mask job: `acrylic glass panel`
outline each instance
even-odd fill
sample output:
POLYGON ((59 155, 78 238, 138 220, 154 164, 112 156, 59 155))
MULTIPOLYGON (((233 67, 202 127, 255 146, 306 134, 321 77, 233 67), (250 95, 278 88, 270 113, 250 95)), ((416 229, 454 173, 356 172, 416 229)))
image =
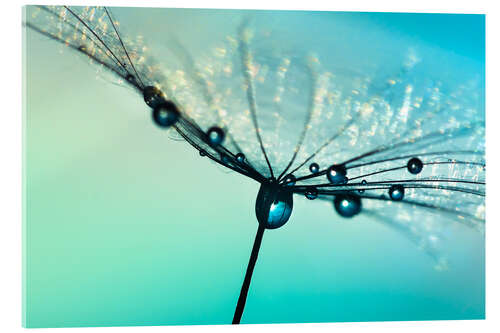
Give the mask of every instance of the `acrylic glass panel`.
POLYGON ((26 6, 23 13, 24 165, 23 314, 25 327, 109 326, 480 319, 484 318, 484 200, 485 196, 484 83, 484 15, 186 9, 26 6))

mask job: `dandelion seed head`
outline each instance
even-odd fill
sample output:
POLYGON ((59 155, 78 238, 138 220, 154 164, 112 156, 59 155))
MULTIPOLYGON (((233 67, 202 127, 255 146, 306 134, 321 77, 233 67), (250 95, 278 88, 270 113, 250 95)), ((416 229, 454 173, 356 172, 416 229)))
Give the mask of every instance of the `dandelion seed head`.
MULTIPOLYGON (((360 62, 357 66, 343 65, 340 56, 317 51, 313 43, 307 46, 292 32, 283 31, 260 20, 245 20, 195 58, 175 35, 168 40, 168 50, 157 58, 151 55, 155 49, 147 45, 145 36, 124 34, 120 40, 114 28, 125 28, 102 7, 73 7, 45 6, 33 8, 32 23, 52 38, 78 51, 94 63, 98 77, 138 90, 160 123, 171 115, 155 107, 170 100, 180 115, 175 123, 175 130, 204 156, 260 182, 273 178, 293 192, 307 198, 334 200, 335 210, 342 216, 373 212, 386 219, 387 224, 405 234, 437 260, 441 260, 430 245, 435 225, 417 222, 444 219, 479 230, 483 229, 485 184, 484 155, 484 105, 483 76, 467 67, 450 76, 439 59, 451 57, 438 50, 412 47, 395 49, 377 56, 375 50, 369 64, 360 62)), ((276 203, 267 201, 258 209, 259 223, 267 223, 274 212, 291 213, 291 205, 287 203, 291 192, 287 192, 286 197, 276 203)), ((338 46, 348 54, 355 54, 356 40, 338 46)), ((277 219, 274 227, 284 220, 277 219)), ((447 266, 440 261, 438 267, 447 266)))

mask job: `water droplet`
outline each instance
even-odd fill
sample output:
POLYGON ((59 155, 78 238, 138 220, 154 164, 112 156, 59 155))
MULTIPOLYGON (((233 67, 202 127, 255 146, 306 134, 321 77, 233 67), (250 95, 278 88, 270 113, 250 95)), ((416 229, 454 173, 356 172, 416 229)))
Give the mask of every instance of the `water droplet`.
POLYGON ((157 88, 153 86, 148 86, 144 88, 143 93, 144 100, 146 104, 152 108, 154 108, 161 104, 165 102, 165 100, 163 96, 163 93, 157 88))
POLYGON ((199 153, 199 155, 203 157, 207 155, 207 152, 204 150, 200 150, 199 153))
POLYGON ((167 128, 171 126, 176 123, 180 115, 180 114, 175 104, 169 101, 165 101, 165 102, 155 107, 153 111, 152 116, 154 121, 159 127, 163 128, 167 128))
POLYGON ((284 178, 284 184, 288 186, 292 186, 295 185, 296 181, 296 177, 294 175, 290 174, 288 175, 284 178))
POLYGON ((207 132, 207 135, 210 143, 213 145, 218 145, 222 143, 224 139, 225 135, 224 131, 219 127, 213 126, 215 127, 211 127, 207 132))
POLYGON ((263 225, 268 229, 275 229, 284 225, 289 219, 291 215, 293 207, 293 193, 289 190, 274 183, 271 184, 267 183, 263 183, 260 188, 259 192, 257 196, 255 209, 258 222, 263 225))
POLYGON ((133 75, 129 74, 126 76, 126 81, 131 82, 131 83, 135 82, 135 77, 133 75))
POLYGON ((230 160, 229 156, 225 154, 221 154, 221 161, 226 164, 229 164, 230 160))
POLYGON ((423 165, 422 161, 418 158, 412 158, 408 161, 407 166, 407 168, 409 172, 413 174, 417 174, 420 173, 423 167, 423 165))
POLYGON ((319 165, 316 163, 311 163, 309 167, 310 172, 314 174, 319 172, 319 165))
POLYGON ((401 185, 392 185, 389 189, 389 195, 392 200, 396 201, 400 201, 403 199, 404 195, 404 187, 401 185))
MULTIPOLYGON (((361 183, 363 186, 367 184, 367 181, 366 180, 362 180, 361 183)), ((358 192, 360 193, 364 193, 365 191, 365 189, 359 189, 358 192)))
POLYGON ((334 206, 338 214, 342 216, 347 218, 352 217, 356 215, 361 212, 362 205, 360 197, 350 194, 340 194, 335 196, 334 202, 334 206))
POLYGON ((305 193, 305 197, 310 200, 313 200, 317 198, 318 197, 318 193, 317 189, 313 187, 314 188, 311 188, 307 189, 305 193))
POLYGON ((327 173, 327 179, 333 184, 342 184, 347 182, 346 172, 347 173, 345 166, 341 165, 333 165, 328 168, 327 173))
POLYGON ((236 155, 236 159, 238 163, 244 163, 245 161, 245 156, 244 154, 240 152, 241 153, 237 153, 236 155))

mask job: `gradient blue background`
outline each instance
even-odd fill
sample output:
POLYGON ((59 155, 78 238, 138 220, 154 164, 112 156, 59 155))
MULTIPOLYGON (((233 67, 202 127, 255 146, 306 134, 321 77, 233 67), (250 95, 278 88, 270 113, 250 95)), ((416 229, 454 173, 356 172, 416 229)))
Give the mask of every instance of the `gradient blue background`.
MULTIPOLYGON (((33 327, 192 324, 228 324, 231 320, 257 226, 254 215, 254 203, 259 184, 221 168, 200 157, 187 143, 174 141, 152 124, 147 108, 139 96, 96 77, 95 70, 87 60, 28 30, 25 47, 25 244, 25 326, 33 327)), ((449 271, 435 271, 432 260, 398 233, 366 217, 350 220, 340 219, 330 205, 297 197, 290 222, 282 228, 265 233, 242 323, 463 319, 484 319, 484 236, 459 224, 452 228, 445 242, 450 262, 449 271)), ((467 60, 468 68, 484 72, 484 15, 441 15, 305 12, 293 14, 303 16, 303 34, 323 40, 329 39, 328 26, 354 26, 361 31, 367 30, 366 43, 383 42, 385 36, 396 36, 404 41, 443 49, 467 60)), ((203 10, 115 9, 113 13, 125 31, 133 34, 139 31, 161 48, 162 32, 174 29, 193 50, 194 54, 221 36, 220 12, 203 10), (199 28, 212 23, 215 31, 199 28)), ((286 13, 280 13, 281 25, 286 30, 286 13)), ((242 13, 235 10, 233 22, 242 13)))

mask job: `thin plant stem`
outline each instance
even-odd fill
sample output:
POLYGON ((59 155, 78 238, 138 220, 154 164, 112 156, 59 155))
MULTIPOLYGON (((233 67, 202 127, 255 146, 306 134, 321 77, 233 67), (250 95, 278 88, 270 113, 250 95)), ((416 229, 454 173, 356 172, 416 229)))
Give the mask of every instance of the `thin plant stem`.
POLYGON ((239 324, 243 313, 251 280, 253 272, 257 259, 263 236, 265 229, 265 227, 259 223, 259 225, 251 253, 244 280, 241 289, 240 294, 235 311, 233 319, 232 324, 239 324))

